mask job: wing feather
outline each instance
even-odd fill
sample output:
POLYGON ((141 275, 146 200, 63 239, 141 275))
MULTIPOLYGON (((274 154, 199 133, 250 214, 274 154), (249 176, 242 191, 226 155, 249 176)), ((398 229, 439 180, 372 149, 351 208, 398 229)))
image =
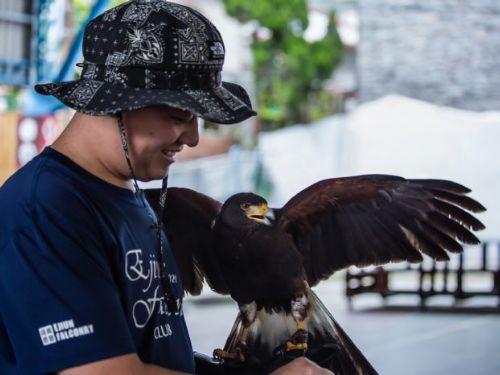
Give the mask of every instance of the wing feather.
POLYGON ((447 252, 462 252, 462 244, 477 244, 480 240, 470 231, 483 229, 484 225, 467 211, 480 212, 486 210, 482 205, 467 195, 471 190, 453 181, 430 179, 405 179, 397 176, 381 175, 360 176, 323 180, 303 190, 289 200, 282 208, 275 211, 279 227, 291 235, 304 258, 304 263, 310 285, 314 285, 322 279, 329 277, 334 271, 351 265, 362 266, 400 261, 418 262, 422 260, 422 253, 439 260, 449 260, 447 252))
POLYGON ((471 229, 476 231, 480 230, 485 229, 484 225, 480 221, 470 214, 465 211, 460 209, 453 205, 445 202, 438 199, 433 199, 432 203, 436 207, 437 211, 444 215, 448 215, 452 219, 471 229))
POLYGON ((443 191, 435 189, 432 189, 431 192, 435 193, 436 197, 442 200, 458 206, 468 210, 475 213, 481 212, 485 211, 485 207, 478 202, 471 198, 467 196, 462 195, 458 195, 448 191, 443 191))
MULTIPOLYGON (((200 294, 205 280, 214 291, 223 294, 228 294, 228 288, 219 270, 214 251, 215 242, 211 226, 221 207, 221 203, 205 195, 190 189, 174 188, 168 188, 163 219, 167 235, 180 272, 184 290, 189 293, 195 295, 200 294)), ((147 189, 146 194, 153 207, 156 207, 159 197, 160 189, 147 189)))

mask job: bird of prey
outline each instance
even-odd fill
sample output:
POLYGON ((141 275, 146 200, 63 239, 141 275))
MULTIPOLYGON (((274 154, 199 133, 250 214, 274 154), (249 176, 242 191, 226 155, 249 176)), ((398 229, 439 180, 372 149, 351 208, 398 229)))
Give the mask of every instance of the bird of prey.
MULTIPOLYGON (((482 205, 468 196, 469 189, 452 181, 429 179, 409 179, 387 175, 365 175, 322 180, 304 189, 290 199, 282 208, 270 209, 265 199, 252 193, 237 193, 222 203, 202 194, 186 188, 169 188, 163 220, 180 272, 184 290, 195 295, 199 294, 205 281, 215 292, 230 295, 239 305, 239 314, 223 350, 216 350, 216 355, 227 360, 242 362, 252 360, 264 363, 272 358, 278 348, 284 351, 304 351, 327 344, 336 344, 338 351, 335 374, 377 374, 373 368, 322 304, 311 288, 337 271, 352 265, 360 267, 401 261, 421 262, 423 253, 437 260, 449 260, 447 252, 458 253, 463 250, 462 244, 477 244, 480 240, 471 232, 485 228, 483 224, 467 211, 476 213, 486 210, 482 205)), ((151 203, 158 199, 158 191, 148 191, 151 203)))

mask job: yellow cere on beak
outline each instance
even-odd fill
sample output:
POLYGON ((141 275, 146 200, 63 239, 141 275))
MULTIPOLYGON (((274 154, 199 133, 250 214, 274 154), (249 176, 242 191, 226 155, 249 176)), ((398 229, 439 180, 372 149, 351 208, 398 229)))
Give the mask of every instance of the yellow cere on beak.
POLYGON ((269 217, 273 217, 273 216, 266 203, 262 203, 262 204, 258 206, 256 205, 250 205, 246 211, 246 216, 250 219, 262 224, 268 225, 272 225, 271 224, 269 217))

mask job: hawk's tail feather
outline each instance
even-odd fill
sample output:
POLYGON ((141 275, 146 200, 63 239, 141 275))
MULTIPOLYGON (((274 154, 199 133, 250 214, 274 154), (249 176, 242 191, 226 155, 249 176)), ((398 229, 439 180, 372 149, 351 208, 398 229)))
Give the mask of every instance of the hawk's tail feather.
POLYGON ((315 302, 320 308, 323 314, 325 314, 332 324, 338 339, 341 343, 344 348, 347 352, 358 370, 358 373, 364 375, 377 375, 377 372, 366 358, 356 346, 350 338, 342 328, 333 317, 331 314, 314 292, 311 289, 310 294, 310 298, 315 300, 315 302))
MULTIPOLYGON (((304 328, 309 332, 307 356, 318 362, 318 354, 321 358, 324 353, 328 354, 330 359, 319 364, 329 368, 337 375, 347 374, 352 375, 377 375, 376 371, 336 321, 313 291, 309 289, 308 294, 310 305, 308 316, 304 322, 304 328)), ((257 314, 257 318, 250 328, 247 339, 247 361, 256 362, 265 366, 276 362, 276 357, 283 353, 282 349, 289 338, 295 333, 297 328, 292 316, 284 313, 269 313, 262 309, 257 314)), ((238 314, 226 342, 224 350, 232 353, 237 348, 243 328, 242 315, 238 314)))

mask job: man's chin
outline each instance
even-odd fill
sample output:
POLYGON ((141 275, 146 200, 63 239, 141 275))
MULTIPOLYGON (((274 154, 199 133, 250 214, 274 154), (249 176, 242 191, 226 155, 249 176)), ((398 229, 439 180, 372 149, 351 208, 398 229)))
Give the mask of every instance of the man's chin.
POLYGON ((169 167, 167 167, 167 168, 154 174, 154 177, 150 179, 152 180, 161 180, 168 176, 169 172, 169 167))
POLYGON ((169 168, 168 168, 164 171, 160 171, 148 174, 149 175, 142 176, 139 178, 138 179, 139 181, 147 183, 148 182, 159 180, 163 180, 166 176, 167 177, 169 170, 169 168))

